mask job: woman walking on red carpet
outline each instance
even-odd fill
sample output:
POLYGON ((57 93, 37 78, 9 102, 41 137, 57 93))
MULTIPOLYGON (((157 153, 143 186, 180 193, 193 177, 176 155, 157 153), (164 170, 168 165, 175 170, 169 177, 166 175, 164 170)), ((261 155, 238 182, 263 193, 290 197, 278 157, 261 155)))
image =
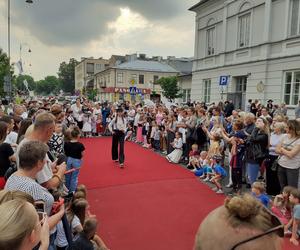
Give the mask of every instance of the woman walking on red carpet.
POLYGON ((123 109, 121 108, 117 108, 115 118, 113 118, 108 127, 112 134, 112 160, 116 161, 117 163, 119 160, 120 167, 123 168, 124 166, 124 161, 125 157, 124 152, 124 145, 125 133, 127 125, 126 119, 124 117, 123 109), (118 150, 118 145, 119 147, 119 153, 118 150))

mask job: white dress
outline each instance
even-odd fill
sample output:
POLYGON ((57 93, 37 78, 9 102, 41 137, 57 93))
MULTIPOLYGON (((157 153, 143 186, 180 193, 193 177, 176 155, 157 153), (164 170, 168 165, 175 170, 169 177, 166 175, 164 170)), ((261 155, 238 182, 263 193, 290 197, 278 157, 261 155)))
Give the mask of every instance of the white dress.
POLYGON ((91 121, 91 117, 89 116, 84 116, 83 119, 83 123, 84 121, 83 125, 82 132, 91 132, 92 130, 91 121))
POLYGON ((174 149, 167 157, 168 160, 174 163, 178 163, 180 160, 183 152, 182 149, 183 145, 182 138, 176 139, 175 137, 174 142, 174 149))

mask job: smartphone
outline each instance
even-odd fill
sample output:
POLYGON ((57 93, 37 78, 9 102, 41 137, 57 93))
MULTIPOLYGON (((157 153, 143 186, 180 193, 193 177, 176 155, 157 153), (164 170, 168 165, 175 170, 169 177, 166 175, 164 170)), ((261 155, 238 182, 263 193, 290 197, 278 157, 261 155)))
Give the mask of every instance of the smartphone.
POLYGON ((59 165, 63 163, 63 162, 67 162, 65 161, 67 160, 65 155, 61 154, 57 157, 57 165, 59 165))
POLYGON ((41 212, 37 211, 37 213, 39 217, 39 221, 42 222, 47 214, 45 212, 41 212))
POLYGON ((38 213, 40 212, 41 213, 45 213, 45 206, 44 201, 36 201, 35 204, 35 208, 38 213))

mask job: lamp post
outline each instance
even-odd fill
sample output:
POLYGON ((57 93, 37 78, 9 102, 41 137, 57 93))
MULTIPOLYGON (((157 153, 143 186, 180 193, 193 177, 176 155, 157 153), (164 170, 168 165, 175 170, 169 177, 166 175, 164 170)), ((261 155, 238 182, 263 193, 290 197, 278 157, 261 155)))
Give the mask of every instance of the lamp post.
MULTIPOLYGON (((8 58, 9 74, 7 80, 8 80, 9 90, 9 94, 10 102, 12 99, 12 88, 11 75, 10 66, 11 60, 10 62, 11 56, 11 33, 10 26, 11 20, 10 16, 11 2, 12 1, 8 0, 8 58)), ((26 3, 30 4, 34 2, 31 0, 26 0, 26 3)))

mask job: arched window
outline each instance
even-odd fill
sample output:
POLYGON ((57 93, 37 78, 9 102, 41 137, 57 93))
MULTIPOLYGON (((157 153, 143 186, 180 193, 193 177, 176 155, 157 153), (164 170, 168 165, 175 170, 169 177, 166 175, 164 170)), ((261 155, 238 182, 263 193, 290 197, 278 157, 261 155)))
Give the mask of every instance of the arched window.
POLYGON ((216 41, 215 43, 216 35, 216 30, 215 26, 212 25, 216 22, 214 18, 210 18, 207 23, 206 38, 206 55, 209 56, 214 55, 215 53, 215 47, 216 41))
MULTIPOLYGON (((251 12, 246 12, 245 14, 241 14, 238 18, 238 46, 239 48, 248 47, 250 44, 250 35, 251 23, 250 25, 251 19, 251 12)), ((241 13, 251 9, 252 7, 251 3, 246 1, 241 4, 239 8, 239 13, 241 13)))

